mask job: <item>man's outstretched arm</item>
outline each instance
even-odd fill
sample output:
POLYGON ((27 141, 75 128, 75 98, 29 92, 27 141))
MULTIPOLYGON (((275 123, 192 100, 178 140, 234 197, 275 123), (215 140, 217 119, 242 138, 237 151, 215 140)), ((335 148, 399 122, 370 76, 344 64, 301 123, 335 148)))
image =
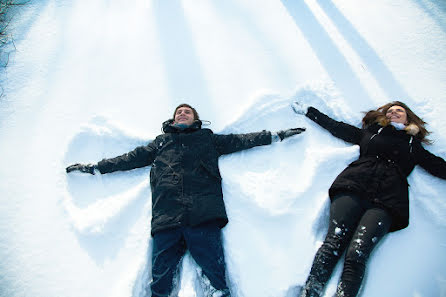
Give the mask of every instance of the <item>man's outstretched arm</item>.
POLYGON ((69 173, 73 171, 79 171, 85 173, 95 174, 95 170, 98 170, 101 174, 117 171, 124 171, 147 166, 151 164, 155 158, 156 154, 156 147, 152 141, 149 145, 145 146, 141 146, 136 148, 130 152, 117 157, 102 160, 96 164, 86 164, 78 163, 71 165, 66 168, 66 172, 69 173))
POLYGON ((216 145, 217 150, 221 155, 228 154, 262 145, 268 145, 276 141, 281 141, 287 138, 301 133, 305 131, 305 128, 293 128, 272 133, 268 131, 264 131, 252 133, 242 134, 233 134, 223 135, 215 134, 214 137, 216 145))

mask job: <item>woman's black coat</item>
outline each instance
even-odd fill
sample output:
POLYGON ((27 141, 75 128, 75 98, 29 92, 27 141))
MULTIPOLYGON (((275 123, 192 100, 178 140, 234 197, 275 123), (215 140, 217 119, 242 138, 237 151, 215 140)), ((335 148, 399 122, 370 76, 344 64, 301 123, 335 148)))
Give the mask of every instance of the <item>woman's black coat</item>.
POLYGON ((446 163, 443 159, 432 154, 424 149, 419 139, 408 134, 403 130, 397 130, 391 125, 383 127, 376 123, 365 129, 361 129, 342 122, 335 121, 311 106, 305 115, 335 136, 346 141, 360 146, 360 154, 359 159, 353 162, 337 176, 329 190, 329 194, 331 199, 342 193, 351 193, 389 211, 392 217, 392 224, 390 231, 401 230, 409 225, 409 206, 407 177, 412 171, 415 165, 419 165, 433 175, 441 178, 446 179, 446 163))
POLYGON ((222 228, 228 221, 222 194, 221 177, 218 166, 218 159, 221 155, 228 154, 257 146, 271 144, 271 133, 266 131, 257 133, 220 135, 215 134, 209 129, 201 129, 201 121, 196 121, 190 128, 182 129, 172 125, 172 119, 163 123, 164 134, 157 136, 155 140, 147 145, 139 147, 128 153, 115 158, 105 159, 98 163, 98 168, 101 173, 126 170, 152 165, 150 176, 152 195, 152 217, 151 230, 152 234, 163 230, 181 226, 194 226, 211 221, 217 221, 222 228))

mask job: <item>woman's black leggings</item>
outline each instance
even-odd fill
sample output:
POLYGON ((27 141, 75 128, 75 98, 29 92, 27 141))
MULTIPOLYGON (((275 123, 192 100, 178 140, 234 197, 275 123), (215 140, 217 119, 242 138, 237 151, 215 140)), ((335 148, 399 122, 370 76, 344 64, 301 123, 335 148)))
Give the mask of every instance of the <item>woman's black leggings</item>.
POLYGON ((371 205, 367 202, 355 197, 351 195, 339 195, 332 201, 330 209, 330 219, 328 231, 325 239, 315 256, 312 267, 301 296, 310 297, 318 297, 323 295, 324 288, 332 273, 335 266, 346 249, 344 265, 342 275, 337 288, 336 296, 351 297, 357 296, 364 274, 367 261, 373 249, 384 235, 388 233, 389 228, 391 224, 391 218, 389 214, 386 210, 371 205))

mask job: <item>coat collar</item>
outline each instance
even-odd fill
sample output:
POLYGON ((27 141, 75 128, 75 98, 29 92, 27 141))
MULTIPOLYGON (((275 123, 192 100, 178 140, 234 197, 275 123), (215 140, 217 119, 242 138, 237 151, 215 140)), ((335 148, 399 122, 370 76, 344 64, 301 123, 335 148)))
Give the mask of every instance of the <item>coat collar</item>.
MULTIPOLYGON (((420 131, 419 127, 416 125, 412 123, 411 123, 404 128, 404 131, 409 135, 413 136, 417 135, 420 131)), ((390 121, 387 118, 383 117, 384 118, 379 118, 378 117, 377 122, 380 126, 385 127, 390 125, 390 121)))
POLYGON ((170 119, 162 123, 162 129, 164 133, 173 133, 190 132, 195 131, 201 129, 202 124, 201 120, 196 120, 188 127, 183 129, 179 127, 177 127, 173 124, 174 120, 172 119, 170 119))

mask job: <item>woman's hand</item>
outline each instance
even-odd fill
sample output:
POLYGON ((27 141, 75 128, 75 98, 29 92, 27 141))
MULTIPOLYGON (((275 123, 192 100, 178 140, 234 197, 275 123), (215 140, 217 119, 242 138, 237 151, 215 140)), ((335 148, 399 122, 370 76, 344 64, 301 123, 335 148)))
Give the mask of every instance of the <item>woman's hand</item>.
POLYGON ((295 101, 290 105, 295 113, 301 115, 305 115, 307 112, 309 106, 306 104, 301 102, 295 101))

